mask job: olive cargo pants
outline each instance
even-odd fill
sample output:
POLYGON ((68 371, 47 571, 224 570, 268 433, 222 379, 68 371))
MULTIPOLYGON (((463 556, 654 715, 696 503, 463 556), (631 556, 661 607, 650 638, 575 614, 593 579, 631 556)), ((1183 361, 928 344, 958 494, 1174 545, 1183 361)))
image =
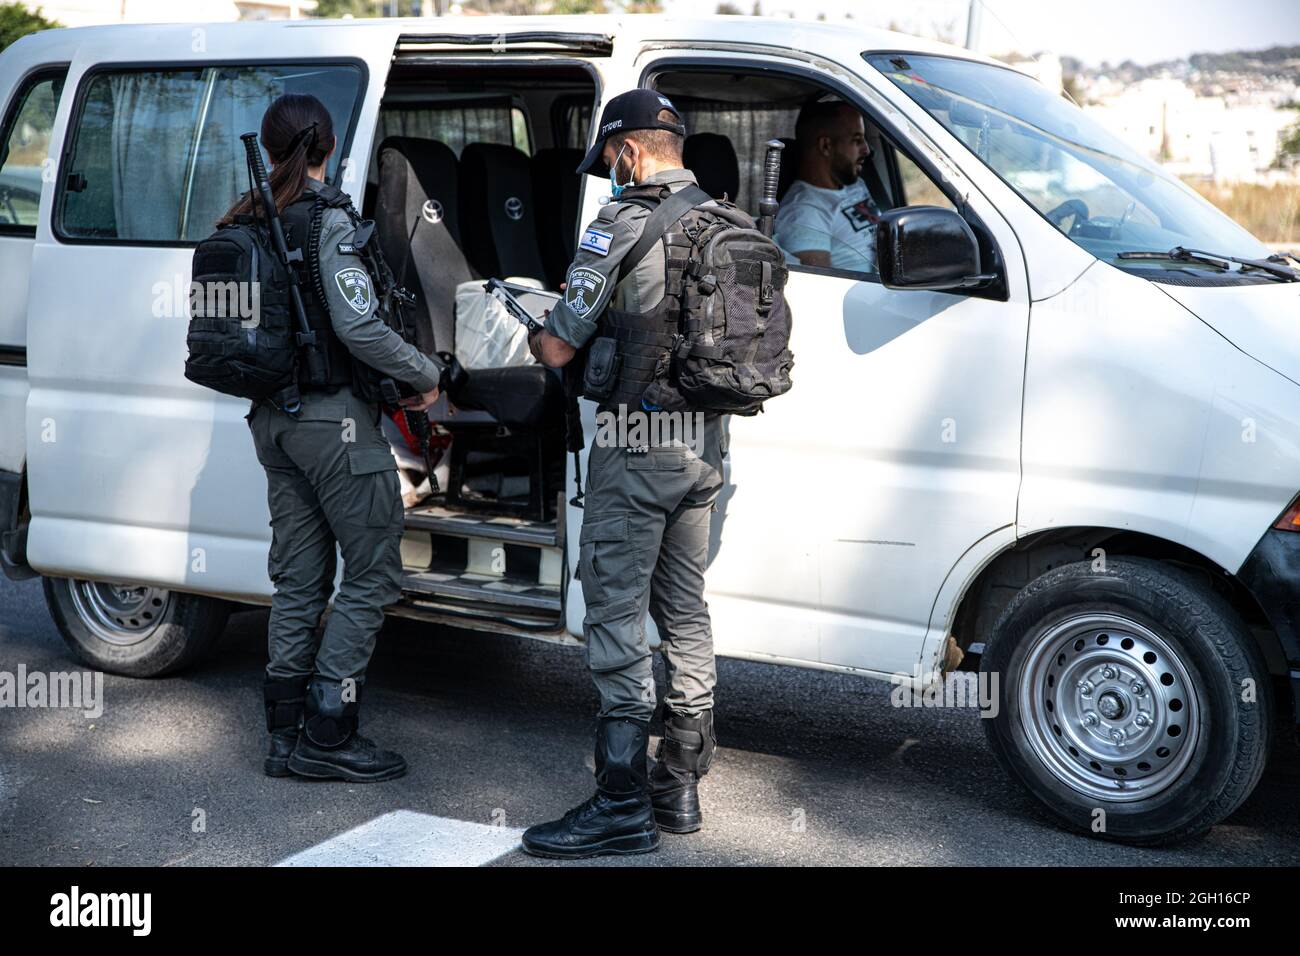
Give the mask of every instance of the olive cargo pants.
POLYGON ((643 623, 647 608, 659 631, 669 687, 664 701, 671 710, 692 716, 712 707, 716 676, 710 620, 703 592, 709 546, 710 514, 722 485, 723 431, 720 416, 708 414, 695 442, 676 442, 638 451, 614 444, 593 443, 589 458, 584 517, 580 535, 579 573, 586 605, 584 631, 589 665, 602 702, 599 716, 650 720, 656 703, 651 654, 643 623))
POLYGON ((377 423, 377 410, 344 387, 333 393, 311 392, 302 395, 302 410, 296 418, 267 405, 256 406, 247 416, 259 461, 265 467, 273 535, 267 569, 275 587, 268 631, 268 679, 305 678, 315 674, 329 681, 362 680, 384 618, 384 607, 399 598, 401 569, 400 544, 404 520, 395 461, 377 423), (343 557, 343 575, 332 612, 319 643, 314 634, 333 590, 336 567, 336 543, 343 557))

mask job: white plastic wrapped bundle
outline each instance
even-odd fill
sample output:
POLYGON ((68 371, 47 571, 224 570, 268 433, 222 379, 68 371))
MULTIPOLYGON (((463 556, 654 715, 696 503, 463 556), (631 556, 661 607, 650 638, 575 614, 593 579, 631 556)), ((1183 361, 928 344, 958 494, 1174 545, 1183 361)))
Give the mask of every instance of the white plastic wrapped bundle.
MULTIPOLYGON (((455 355, 465 369, 497 368, 537 364, 528 349, 526 329, 495 299, 483 291, 483 280, 474 280, 457 285, 455 355)), ((509 282, 541 289, 541 284, 529 278, 510 278, 509 282)))

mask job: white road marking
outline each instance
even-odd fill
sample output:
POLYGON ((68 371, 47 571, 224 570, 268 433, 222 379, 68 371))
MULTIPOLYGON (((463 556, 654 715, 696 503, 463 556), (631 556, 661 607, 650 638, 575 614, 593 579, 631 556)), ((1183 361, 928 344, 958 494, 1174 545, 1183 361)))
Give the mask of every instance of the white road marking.
POLYGON ((276 866, 482 866, 519 847, 522 830, 489 825, 401 810, 388 813, 285 859, 276 866))

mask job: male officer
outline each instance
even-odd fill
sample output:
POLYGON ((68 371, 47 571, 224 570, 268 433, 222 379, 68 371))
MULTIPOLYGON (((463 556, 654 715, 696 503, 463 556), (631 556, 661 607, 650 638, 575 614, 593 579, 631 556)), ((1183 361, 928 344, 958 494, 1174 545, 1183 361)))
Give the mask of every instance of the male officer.
POLYGON ((796 257, 803 265, 851 270, 857 272, 875 272, 875 230, 881 211, 860 175, 870 155, 861 112, 842 100, 811 102, 802 108, 796 121, 797 175, 783 198, 775 222, 774 238, 782 249, 796 257))
POLYGON ((302 389, 300 410, 293 415, 271 404, 257 404, 248 415, 257 454, 266 471, 273 535, 268 568, 275 587, 268 631, 269 661, 264 689, 271 743, 264 771, 271 776, 297 775, 362 782, 391 779, 407 771, 402 756, 380 748, 357 732, 360 692, 386 607, 400 596, 402 513, 394 457, 379 427, 379 409, 367 396, 365 379, 374 369, 408 383, 423 394, 403 402, 420 410, 436 401, 442 366, 402 339, 377 316, 374 282, 351 247, 355 227, 344 208, 346 196, 321 181, 335 141, 323 106, 313 97, 293 93, 277 100, 263 125, 263 141, 274 162, 303 162, 297 151, 306 150, 304 192, 281 212, 290 246, 307 250, 312 207, 317 197, 330 203, 322 212, 316 275, 301 284, 310 323, 328 347, 332 379, 326 389, 302 389), (343 578, 321 638, 315 632, 334 586, 336 543, 343 555, 343 578), (305 139, 288 147, 275 140, 288 110, 290 130, 304 127, 305 139), (306 123, 325 129, 328 141, 319 142, 306 123))
MULTIPOLYGON (((659 846, 658 828, 690 833, 701 825, 696 782, 707 770, 715 747, 712 714, 715 669, 710 622, 703 594, 710 512, 722 484, 723 439, 720 416, 708 414, 698 440, 638 448, 597 440, 590 453, 578 568, 587 609, 584 627, 589 666, 601 698, 595 753, 597 793, 558 820, 528 828, 522 839, 526 851, 557 858, 647 852, 659 846), (653 772, 646 774, 648 726, 656 704, 651 654, 642 622, 648 608, 660 632, 669 685, 664 737, 653 772)), ((670 100, 652 91, 639 88, 612 98, 602 114, 597 140, 577 171, 611 178, 613 199, 584 232, 561 299, 529 342, 535 356, 547 366, 563 366, 596 335, 618 341, 617 388, 599 407, 628 418, 656 411, 640 399, 654 362, 647 363, 640 327, 674 326, 682 287, 683 247, 664 238, 633 253, 654 209, 667 202, 711 202, 682 164, 683 125, 670 100), (692 191, 677 201, 668 198, 685 190, 692 191), (626 257, 633 268, 620 275, 626 257)))

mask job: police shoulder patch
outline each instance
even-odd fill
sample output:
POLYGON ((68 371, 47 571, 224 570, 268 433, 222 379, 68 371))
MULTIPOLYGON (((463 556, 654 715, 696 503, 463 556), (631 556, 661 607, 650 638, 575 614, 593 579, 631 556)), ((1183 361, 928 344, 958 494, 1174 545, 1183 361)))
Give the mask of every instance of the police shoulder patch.
POLYGON ((577 267, 570 270, 564 300, 567 307, 578 316, 583 316, 591 310, 599 300, 607 282, 607 277, 597 269, 585 267, 577 267))
POLYGON ((365 270, 357 267, 350 267, 341 270, 336 273, 334 278, 339 290, 347 304, 358 314, 363 315, 369 311, 372 299, 372 294, 370 278, 365 270))

